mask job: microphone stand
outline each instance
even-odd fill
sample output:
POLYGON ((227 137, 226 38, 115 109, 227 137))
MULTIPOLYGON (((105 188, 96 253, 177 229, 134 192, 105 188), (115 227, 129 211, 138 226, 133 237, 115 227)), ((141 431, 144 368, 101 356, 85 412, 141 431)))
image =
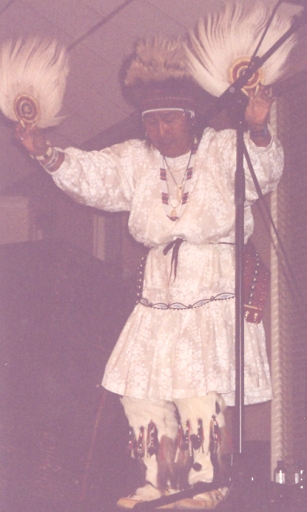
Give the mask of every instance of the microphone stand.
POLYGON ((237 80, 221 95, 216 104, 206 113, 206 122, 224 107, 234 111, 237 122, 236 131, 236 152, 235 197, 235 208, 236 212, 235 225, 235 336, 236 376, 235 381, 236 385, 235 394, 235 430, 233 463, 231 479, 232 483, 226 499, 216 507, 219 511, 229 510, 227 501, 231 501, 235 508, 230 510, 236 512, 246 510, 242 507, 250 493, 251 489, 246 493, 247 482, 245 480, 242 456, 243 452, 244 401, 244 214, 245 192, 244 154, 245 150, 244 137, 244 115, 248 100, 242 89, 247 82, 271 55, 295 32, 307 22, 307 9, 302 15, 294 18, 294 22, 287 32, 261 57, 255 57, 253 62, 237 80))
MULTIPOLYGON (((244 72, 217 100, 215 104, 207 111, 204 121, 204 127, 212 117, 225 108, 230 109, 235 113, 237 120, 237 125, 236 129, 237 135, 236 156, 237 160, 235 178, 235 208, 236 212, 235 227, 235 333, 236 376, 235 381, 236 386, 235 395, 235 418, 234 461, 230 488, 224 500, 214 507, 220 511, 243 512, 242 504, 246 498, 242 457, 243 449, 244 371, 244 214, 245 192, 244 153, 245 148, 244 141, 244 115, 248 100, 242 89, 253 75, 284 42, 301 27, 307 23, 307 8, 300 16, 296 16, 290 28, 262 57, 255 57, 252 63, 244 72), (231 500, 236 508, 227 508, 231 500)), ((149 511, 175 502, 185 497, 192 497, 198 494, 206 492, 228 484, 217 479, 211 483, 199 482, 189 489, 153 500, 137 503, 133 508, 140 511, 149 511)))
POLYGON ((248 97, 239 89, 235 89, 234 102, 231 109, 237 121, 236 132, 236 167, 234 187, 235 207, 235 425, 234 429, 235 435, 233 440, 234 452, 232 455, 232 463, 230 479, 231 483, 230 489, 225 499, 216 508, 227 511, 236 512, 242 512, 245 510, 242 506, 246 495, 245 488, 245 478, 243 462, 243 438, 244 416, 244 222, 245 188, 244 154, 245 146, 244 139, 245 111, 248 101, 248 97), (234 505, 235 508, 228 509, 229 505, 234 505))

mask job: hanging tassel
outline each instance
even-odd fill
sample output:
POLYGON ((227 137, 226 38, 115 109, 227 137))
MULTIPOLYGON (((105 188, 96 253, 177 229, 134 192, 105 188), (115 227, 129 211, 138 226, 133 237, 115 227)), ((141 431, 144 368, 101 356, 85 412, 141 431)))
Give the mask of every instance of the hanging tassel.
POLYGON ((212 418, 210 428, 210 449, 209 447, 210 453, 211 461, 216 471, 219 463, 218 458, 219 454, 219 450, 221 443, 221 435, 220 428, 217 421, 215 416, 212 416, 212 418))
POLYGON ((159 450, 158 431, 156 426, 154 422, 151 421, 148 426, 147 437, 147 453, 150 457, 155 454, 156 455, 157 455, 159 450))
POLYGON ((204 452, 204 438, 203 423, 201 419, 198 419, 198 425, 197 434, 195 434, 191 435, 191 441, 193 450, 198 450, 201 448, 202 448, 202 452, 204 452))
POLYGON ((138 459, 144 458, 145 454, 145 431, 144 427, 140 427, 140 431, 139 436, 135 443, 135 447, 134 454, 135 458, 138 459))

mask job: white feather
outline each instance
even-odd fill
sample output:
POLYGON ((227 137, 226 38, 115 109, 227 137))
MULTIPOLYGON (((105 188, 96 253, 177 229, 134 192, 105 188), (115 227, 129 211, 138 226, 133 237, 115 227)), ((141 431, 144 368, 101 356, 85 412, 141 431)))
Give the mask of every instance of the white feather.
MULTIPOLYGON (((185 47, 188 57, 190 71, 200 86, 214 96, 219 96, 229 87, 230 83, 228 72, 233 63, 240 58, 246 57, 251 58, 272 13, 272 1, 255 0, 252 8, 244 3, 228 1, 222 11, 210 13, 205 20, 200 20, 196 30, 190 32, 190 38, 185 47)), ((268 31, 262 43, 258 53, 261 58, 271 47, 291 26, 292 16, 301 10, 298 6, 283 4, 275 15, 268 31)), ((295 35, 290 37, 264 64, 262 69, 264 77, 263 84, 270 85, 279 79, 285 71, 285 62, 296 41, 295 35)))
POLYGON ((42 128, 58 124, 62 118, 58 115, 61 109, 66 85, 66 79, 69 71, 67 54, 64 48, 60 47, 56 41, 45 40, 33 38, 26 41, 20 39, 15 44, 11 41, 4 43, 0 49, 0 108, 5 116, 14 121, 18 121, 14 111, 14 101, 20 94, 32 96, 39 104, 40 116, 36 125, 42 128))

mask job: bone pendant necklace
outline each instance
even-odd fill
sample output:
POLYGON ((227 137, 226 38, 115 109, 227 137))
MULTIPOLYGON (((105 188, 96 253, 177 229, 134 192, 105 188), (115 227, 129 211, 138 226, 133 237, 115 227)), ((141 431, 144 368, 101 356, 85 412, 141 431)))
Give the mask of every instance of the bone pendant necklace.
POLYGON ((177 199, 179 203, 181 203, 183 194, 184 185, 182 182, 181 184, 177 184, 177 199))
POLYGON ((173 173, 170 168, 168 163, 165 157, 164 158, 165 167, 168 171, 172 179, 175 189, 175 193, 177 201, 176 205, 172 204, 171 198, 170 187, 167 180, 168 189, 169 193, 168 192, 169 197, 168 202, 171 209, 170 214, 170 218, 173 219, 177 218, 177 209, 182 203, 187 173, 191 160, 192 152, 191 150, 189 157, 187 165, 182 178, 181 183, 178 183, 175 178, 173 173))

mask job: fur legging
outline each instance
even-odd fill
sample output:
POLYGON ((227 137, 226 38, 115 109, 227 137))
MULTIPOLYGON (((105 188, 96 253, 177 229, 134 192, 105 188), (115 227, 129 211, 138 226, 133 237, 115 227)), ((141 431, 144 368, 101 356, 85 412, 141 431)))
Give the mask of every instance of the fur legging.
POLYGON ((222 398, 217 393, 211 392, 205 396, 186 399, 178 399, 171 401, 138 399, 124 396, 121 400, 130 426, 135 436, 135 442, 143 435, 144 449, 141 458, 146 468, 145 480, 154 487, 162 490, 168 487, 175 489, 183 488, 187 484, 192 485, 199 481, 212 482, 214 471, 210 449, 210 442, 212 445, 212 429, 214 425, 219 429, 225 426, 224 415, 225 406, 222 398), (148 449, 149 442, 147 435, 149 425, 154 425, 157 437, 157 453, 151 453, 148 449), (183 434, 184 442, 181 447, 178 435, 179 430, 183 434))

